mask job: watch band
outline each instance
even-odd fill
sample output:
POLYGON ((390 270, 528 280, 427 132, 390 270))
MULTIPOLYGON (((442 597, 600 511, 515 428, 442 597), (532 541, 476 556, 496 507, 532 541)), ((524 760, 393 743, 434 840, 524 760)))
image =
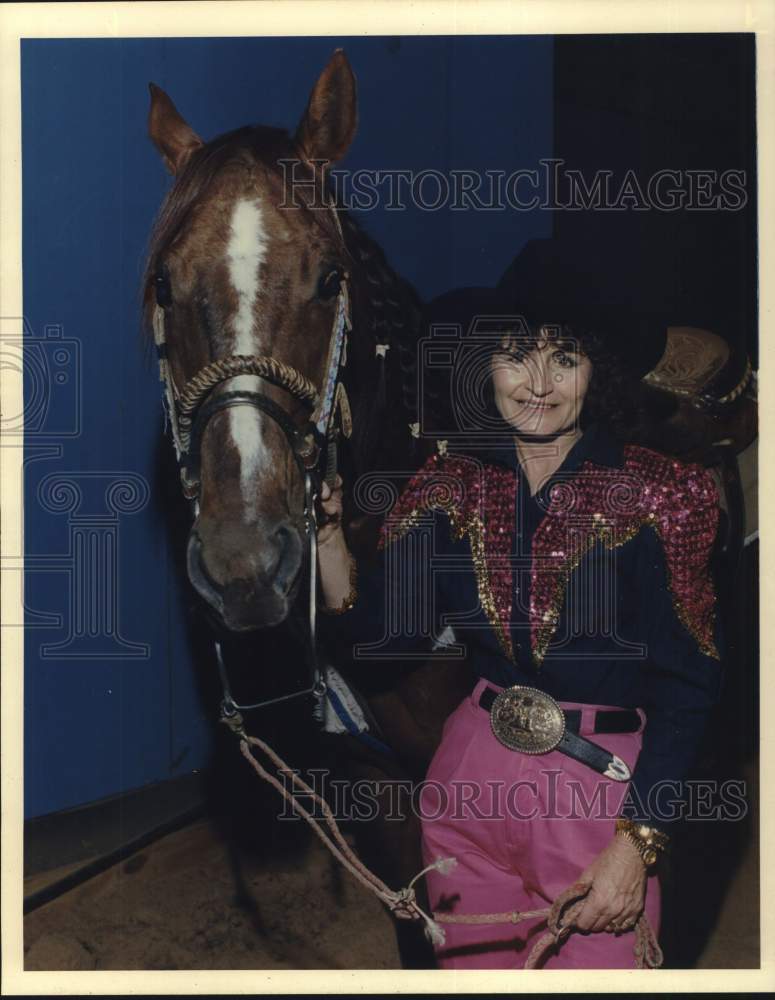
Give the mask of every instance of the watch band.
POLYGON ((645 866, 649 868, 655 864, 659 856, 657 850, 653 847, 649 846, 629 831, 617 831, 617 836, 623 837, 633 844, 645 866))
POLYGON ((654 865, 669 844, 669 836, 663 832, 646 824, 639 824, 627 818, 621 817, 616 822, 616 835, 621 836, 630 841, 637 849, 646 867, 654 865))

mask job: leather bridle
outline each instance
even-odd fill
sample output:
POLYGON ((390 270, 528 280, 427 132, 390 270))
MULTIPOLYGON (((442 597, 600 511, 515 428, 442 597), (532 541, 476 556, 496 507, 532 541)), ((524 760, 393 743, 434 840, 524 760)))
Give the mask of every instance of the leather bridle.
MULTIPOLYGON (((207 423, 216 413, 236 405, 249 405, 264 412, 276 422, 286 436, 293 456, 303 477, 310 473, 319 487, 319 465, 321 453, 326 457, 326 478, 334 479, 336 438, 340 429, 346 438, 351 436, 352 424, 348 397, 340 375, 347 358, 347 334, 352 329, 347 272, 341 278, 322 388, 318 389, 308 377, 286 363, 267 355, 234 355, 213 361, 201 369, 178 391, 168 360, 165 327, 165 308, 157 303, 154 313, 153 327, 168 418, 179 464, 184 495, 191 500, 197 500, 200 490, 199 475, 202 439, 207 423), (260 391, 235 390, 213 395, 222 383, 240 375, 258 376, 284 389, 312 410, 305 426, 298 427, 284 409, 272 398, 260 391), (337 410, 340 416, 340 427, 335 426, 337 410)), ((341 236, 341 229, 336 210, 332 210, 341 236)))
MULTIPOLYGON (((216 653, 224 691, 222 715, 232 719, 239 709, 245 710, 310 693, 316 698, 315 717, 321 720, 326 686, 317 662, 315 637, 316 609, 317 524, 314 504, 323 479, 333 487, 337 466, 337 439, 340 432, 349 439, 352 432, 352 420, 348 397, 341 376, 347 357, 347 335, 352 330, 347 271, 341 277, 322 387, 318 388, 310 379, 289 364, 267 355, 234 355, 214 361, 202 368, 178 390, 169 364, 165 328, 165 310, 158 293, 153 318, 153 328, 167 416, 180 470, 183 493, 198 508, 202 438, 208 422, 215 414, 233 406, 248 405, 260 410, 276 422, 284 434, 303 479, 305 496, 304 521, 310 548, 310 634, 311 686, 303 691, 252 705, 238 705, 232 697, 225 671, 220 643, 216 641, 216 653), (221 384, 239 375, 257 376, 285 390, 311 411, 305 423, 298 427, 286 410, 264 392, 240 389, 213 394, 221 384)), ((336 208, 330 207, 343 246, 344 239, 336 208)))

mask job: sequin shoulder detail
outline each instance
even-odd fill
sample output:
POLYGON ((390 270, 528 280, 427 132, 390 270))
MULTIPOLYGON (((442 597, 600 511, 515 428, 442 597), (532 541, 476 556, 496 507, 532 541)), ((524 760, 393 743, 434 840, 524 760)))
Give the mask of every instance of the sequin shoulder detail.
POLYGON ((597 539, 609 548, 625 544, 648 525, 658 533, 664 552, 675 613, 706 655, 719 659, 714 639, 715 597, 709 562, 718 522, 718 497, 712 475, 700 465, 685 463, 640 446, 625 445, 623 468, 602 467, 586 461, 574 478, 556 485, 550 492, 550 507, 534 534, 530 618, 534 660, 540 663, 556 630, 569 576, 597 539))
POLYGON ((698 464, 672 459, 646 448, 630 446, 625 449, 626 468, 635 472, 643 481, 641 504, 643 518, 654 526, 662 543, 668 574, 668 581, 677 615, 696 640, 702 652, 719 660, 720 656, 714 641, 715 593, 710 566, 710 561, 719 521, 719 496, 711 471, 698 464))
POLYGON ((413 475, 383 523, 378 545, 383 548, 410 530, 422 516, 434 511, 441 511, 449 517, 450 536, 457 541, 467 535, 470 544, 480 603, 505 655, 514 662, 514 655, 510 632, 512 589, 511 551, 516 494, 516 478, 511 470, 484 464, 467 455, 443 456, 436 453, 413 475))

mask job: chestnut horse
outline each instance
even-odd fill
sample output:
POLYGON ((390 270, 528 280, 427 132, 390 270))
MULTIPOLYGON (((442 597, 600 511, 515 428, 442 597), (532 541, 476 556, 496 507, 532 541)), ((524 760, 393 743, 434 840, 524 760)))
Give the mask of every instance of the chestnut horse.
MULTIPOLYGON (((166 93, 151 84, 150 136, 175 179, 152 234, 144 285, 145 319, 154 328, 169 391, 168 407, 186 494, 197 502, 186 544, 188 576, 217 627, 243 635, 276 666, 253 671, 253 682, 265 696, 298 654, 289 634, 298 630, 306 593, 313 474, 333 471, 332 453, 323 454, 331 427, 350 439, 339 459, 348 488, 343 523, 356 557, 374 551, 377 519, 359 517, 350 500, 358 478, 371 472, 413 471, 428 455, 407 430, 417 419, 415 363, 421 311, 417 295, 388 265, 380 249, 330 197, 329 166, 345 156, 356 131, 356 85, 348 60, 338 49, 318 79, 295 134, 264 126, 244 127, 205 142, 187 125, 166 93)), ((345 747, 348 777, 422 779, 446 718, 472 686, 464 661, 434 657, 414 670, 362 670, 365 709, 394 754, 386 754, 347 735, 335 738, 345 747)), ((362 827, 361 854, 386 882, 400 889, 421 867, 418 823, 409 808, 404 824, 378 819, 362 827)), ((738 399, 728 427, 715 412, 710 417, 687 405, 666 424, 693 459, 715 464, 726 449, 733 457, 756 433, 738 399)), ((414 925, 402 922, 396 926, 404 964, 432 964, 414 925)), ((651 374, 656 387, 669 390, 676 381, 678 339, 672 337, 662 367, 651 374)), ((282 715, 283 735, 299 740, 306 720, 294 701, 295 716, 282 715)), ((255 717, 263 737, 279 715, 255 717)), ((715 357, 712 340, 701 330, 699 342, 715 357)), ((728 543, 730 565, 742 542, 728 543)), ((688 395, 695 396, 708 379, 703 375, 688 395)), ((656 447, 669 440, 662 425, 656 447)))
MULTIPOLYGON (((329 165, 343 158, 356 132, 356 84, 344 52, 337 49, 315 85, 295 134, 264 126, 243 127, 205 143, 183 119, 168 96, 152 83, 148 133, 175 179, 152 233, 144 284, 145 320, 154 328, 168 387, 168 408, 187 497, 195 500, 194 518, 187 540, 187 573, 216 626, 230 633, 251 633, 258 649, 272 634, 270 649, 285 671, 294 651, 271 627, 298 621, 308 590, 309 477, 325 444, 325 420, 316 436, 310 426, 310 407, 326 398, 325 384, 334 369, 346 392, 333 400, 333 413, 350 439, 340 458, 348 490, 362 474, 379 470, 413 471, 427 455, 408 427, 416 418, 414 365, 422 311, 416 293, 390 269, 380 248, 329 198, 329 165), (346 364, 337 370, 335 358, 350 325, 346 364)), ((439 739, 443 722, 470 687, 469 670, 461 661, 433 658, 417 669, 390 677, 364 697, 364 708, 394 754, 385 754, 346 735, 348 777, 420 779, 439 739)), ((397 889, 421 868, 418 823, 409 810, 405 823, 375 821, 363 827, 362 855, 397 889)), ((345 501, 344 526, 356 554, 375 550, 377 520, 356 517, 345 501)), ((414 924, 396 925, 404 963, 424 963, 428 957, 408 957, 402 934, 416 940, 414 924)), ((263 737, 274 719, 265 714, 249 721, 263 737)), ((309 722, 296 701, 296 732, 309 722)), ((266 669, 255 683, 272 686, 266 669)))

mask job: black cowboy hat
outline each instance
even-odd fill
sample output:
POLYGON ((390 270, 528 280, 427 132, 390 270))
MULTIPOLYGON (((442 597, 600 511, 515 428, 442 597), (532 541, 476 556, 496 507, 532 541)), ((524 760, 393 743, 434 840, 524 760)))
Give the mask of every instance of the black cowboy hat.
MULTIPOLYGON (((624 368, 651 388, 662 390, 677 399, 698 427, 691 436, 717 440, 728 439, 736 452, 745 447, 756 434, 755 399, 746 390, 750 366, 744 352, 736 350, 719 325, 696 313, 690 315, 626 302, 626 290, 606 288, 605 279, 591 273, 592 262, 578 262, 554 240, 530 240, 494 287, 469 287, 452 290, 433 299, 424 307, 423 330, 426 337, 455 328, 464 338, 475 331, 497 331, 522 321, 534 327, 540 324, 568 324, 576 335, 594 331, 624 368), (686 353, 684 328, 694 328, 697 361, 710 354, 712 364, 697 364, 695 373, 688 372, 689 379, 677 377, 675 357, 686 353), (726 352, 711 344, 713 327, 727 345, 726 352)), ((442 402, 449 386, 440 373, 424 372, 424 395, 429 399, 428 416, 434 411, 434 402, 442 402)))
POLYGON ((476 325, 478 329, 484 325, 494 330, 502 325, 504 320, 515 321, 521 317, 522 313, 515 298, 506 290, 495 287, 471 286, 450 290, 436 297, 424 306, 423 315, 423 328, 426 335, 442 328, 460 327, 464 337, 476 325))
MULTIPOLYGON (((622 341, 613 322, 601 320, 601 314, 571 306, 567 297, 559 310, 548 301, 544 304, 535 295, 518 297, 507 287, 470 286, 447 291, 425 305, 423 315, 423 333, 429 346, 422 369, 423 430, 443 437, 451 430, 461 434, 461 407, 452 403, 453 398, 459 401, 460 386, 455 387, 454 369, 468 374, 467 396, 473 391, 482 370, 481 363, 490 348, 494 348, 504 332, 526 333, 544 324, 569 324, 575 336, 593 330, 626 368, 632 355, 621 355, 620 348, 622 341)), ((480 387, 484 394, 484 405, 490 417, 498 418, 486 388, 480 387)), ((639 376, 649 369, 643 366, 635 370, 639 376)))
POLYGON ((739 332, 731 328, 723 310, 714 306, 710 289, 685 295, 675 301, 655 287, 648 269, 644 280, 625 289, 608 280, 600 257, 591 252, 583 259, 558 238, 530 240, 503 274, 497 285, 497 292, 517 299, 533 322, 565 322, 579 330, 585 327, 600 334, 608 347, 631 372, 651 386, 681 398, 705 414, 711 424, 729 427, 738 445, 755 434, 755 400, 748 390, 752 368, 739 332))
POLYGON ((668 317, 650 304, 623 302, 620 290, 606 287, 606 276, 589 273, 589 262, 582 262, 559 242, 552 239, 535 239, 528 242, 499 280, 497 287, 498 295, 510 297, 519 302, 529 324, 567 324, 577 335, 594 332, 632 375, 643 377, 657 365, 663 355, 667 340, 668 317))
POLYGON ((539 325, 568 325, 576 336, 589 332, 595 333, 609 350, 631 374, 641 378, 654 368, 663 355, 668 329, 663 317, 647 312, 637 312, 592 301, 572 287, 572 280, 562 280, 557 276, 523 277, 518 283, 510 281, 495 287, 472 286, 453 290, 439 296, 426 305, 422 324, 426 334, 457 325, 464 337, 476 331, 482 333, 524 324, 534 328, 539 325))

